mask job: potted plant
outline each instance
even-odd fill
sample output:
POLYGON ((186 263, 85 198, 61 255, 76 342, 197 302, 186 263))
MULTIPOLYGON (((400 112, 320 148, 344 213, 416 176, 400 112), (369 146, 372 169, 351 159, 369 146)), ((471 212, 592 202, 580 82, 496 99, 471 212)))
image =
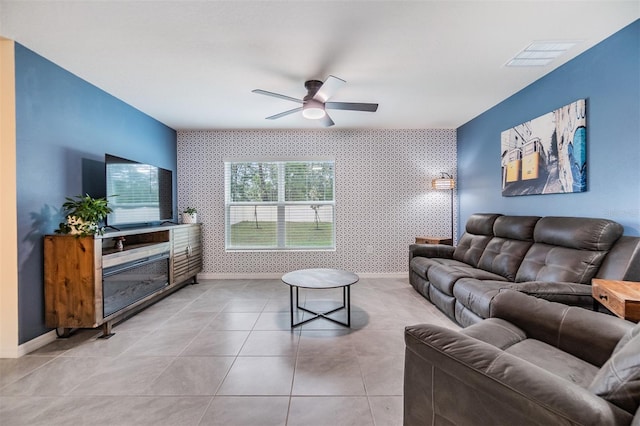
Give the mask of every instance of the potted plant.
POLYGON ((188 207, 183 210, 182 217, 182 223, 197 223, 197 209, 192 207, 188 207))
POLYGON ((112 211, 105 197, 93 198, 87 194, 73 197, 65 197, 66 201, 62 206, 61 210, 66 217, 66 222, 59 223, 59 228, 55 232, 61 234, 71 234, 79 236, 91 236, 97 234, 104 235, 104 226, 99 226, 112 211))

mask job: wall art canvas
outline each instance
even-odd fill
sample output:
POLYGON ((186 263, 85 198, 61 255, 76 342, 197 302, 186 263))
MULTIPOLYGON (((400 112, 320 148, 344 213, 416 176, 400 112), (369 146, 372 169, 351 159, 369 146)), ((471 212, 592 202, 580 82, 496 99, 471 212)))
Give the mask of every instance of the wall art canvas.
POLYGON ((581 99, 539 117, 523 123, 501 133, 502 196, 512 196, 585 192, 587 184, 586 129, 586 99, 581 99))

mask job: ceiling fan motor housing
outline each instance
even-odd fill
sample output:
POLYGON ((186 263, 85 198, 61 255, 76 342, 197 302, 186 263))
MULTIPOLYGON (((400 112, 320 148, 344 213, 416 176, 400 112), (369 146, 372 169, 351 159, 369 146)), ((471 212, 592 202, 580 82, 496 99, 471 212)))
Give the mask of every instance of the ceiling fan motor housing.
POLYGON ((313 98, 323 84, 323 82, 318 80, 309 80, 305 82, 305 87, 308 91, 307 95, 303 98, 304 104, 302 113, 305 118, 310 119, 318 119, 322 118, 326 115, 324 103, 313 98))
POLYGON ((323 84, 323 82, 318 80, 309 80, 305 82, 305 88, 307 89, 308 93, 303 99, 306 101, 314 97, 317 92, 323 84))

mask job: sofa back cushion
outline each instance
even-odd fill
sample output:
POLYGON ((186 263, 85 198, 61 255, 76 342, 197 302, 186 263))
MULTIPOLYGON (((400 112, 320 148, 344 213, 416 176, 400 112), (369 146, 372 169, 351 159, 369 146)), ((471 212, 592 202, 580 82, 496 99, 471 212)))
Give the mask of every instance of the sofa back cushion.
POLYGON ((590 391, 633 414, 639 408, 640 402, 640 325, 637 325, 622 339, 616 347, 610 359, 602 366, 589 387, 590 391))
POLYGON ((589 284, 599 267, 606 254, 605 252, 599 252, 583 251, 536 243, 528 251, 516 274, 515 282, 543 281, 566 282, 585 284, 589 284))
POLYGON ((550 216, 541 218, 536 224, 534 231, 534 241, 554 245, 583 250, 602 251, 606 251, 610 250, 613 244, 619 239, 623 232, 623 227, 619 223, 606 219, 589 218, 579 217, 554 217, 550 216))
POLYGON ((465 232, 460 239, 453 254, 453 258, 459 261, 463 262, 472 266, 477 267, 480 258, 486 246, 493 236, 493 226, 496 219, 502 215, 496 214, 490 214, 478 213, 470 216, 465 227, 465 232))
POLYGON ((525 255, 533 243, 533 235, 536 223, 541 218, 537 216, 501 216, 496 219, 494 225, 493 232, 495 236, 488 242, 478 263, 479 268, 501 275, 511 281, 515 280, 518 269, 525 255))
POLYGON ((543 217, 536 224, 533 237, 534 243, 527 253, 520 266, 516 275, 515 282, 534 281, 562 281, 589 284, 612 246, 622 235, 623 229, 621 225, 610 220, 602 219, 567 217, 543 217))
POLYGON ((596 277, 606 279, 640 282, 640 237, 622 235, 616 242, 612 248, 608 253, 599 270, 596 277))
POLYGON ((640 324, 639 322, 636 326, 631 329, 621 338, 616 346, 613 351, 613 355, 614 354, 618 352, 630 341, 638 335, 640 335, 640 324))

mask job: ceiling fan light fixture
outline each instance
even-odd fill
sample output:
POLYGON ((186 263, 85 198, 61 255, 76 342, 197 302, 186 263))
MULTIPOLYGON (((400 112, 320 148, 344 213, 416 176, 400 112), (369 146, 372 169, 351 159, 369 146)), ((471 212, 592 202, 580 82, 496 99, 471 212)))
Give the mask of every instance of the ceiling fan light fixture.
POLYGON ((376 112, 379 104, 369 103, 337 102, 327 102, 332 96, 346 81, 331 75, 324 82, 317 80, 309 80, 304 83, 307 90, 307 94, 303 99, 299 99, 284 95, 259 89, 251 90, 255 93, 274 97, 302 104, 302 106, 267 117, 266 119, 273 120, 296 113, 302 112, 303 118, 316 120, 320 126, 329 127, 335 124, 325 109, 338 110, 376 112))
POLYGON ((302 116, 308 119, 319 119, 323 118, 326 114, 323 103, 313 100, 308 100, 303 107, 302 116))

